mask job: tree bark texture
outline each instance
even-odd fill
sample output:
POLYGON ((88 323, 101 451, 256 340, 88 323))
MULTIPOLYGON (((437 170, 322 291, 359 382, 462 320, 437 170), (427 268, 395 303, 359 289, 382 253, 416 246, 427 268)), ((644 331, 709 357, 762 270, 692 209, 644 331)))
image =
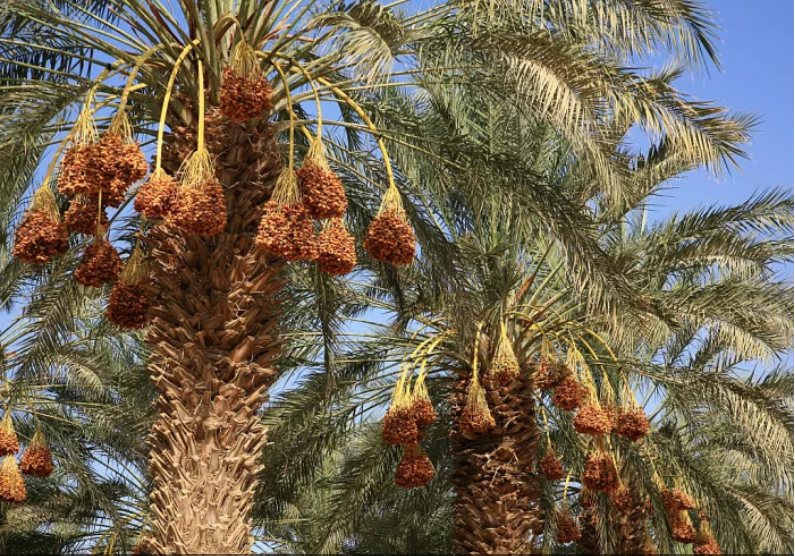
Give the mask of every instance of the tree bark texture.
MULTIPOLYGON (((151 435, 151 471, 154 483, 151 501, 154 530, 153 547, 159 554, 236 554, 251 553, 252 537, 250 517, 259 455, 267 437, 259 421, 259 410, 266 399, 266 391, 279 375, 273 366, 279 352, 279 294, 282 284, 279 261, 269 260, 257 252, 254 242, 263 203, 267 201, 282 164, 276 140, 266 124, 254 127, 229 123, 210 114, 207 123, 207 148, 216 158, 217 176, 225 188, 228 217, 227 232, 215 237, 190 237, 160 222, 151 229, 147 240, 151 248, 154 299, 151 325, 145 337, 153 349, 149 371, 160 395, 155 403, 159 413, 151 435)), ((194 131, 175 127, 165 151, 164 168, 173 175, 181 162, 197 145, 194 131)))
MULTIPOLYGON (((524 554, 533 552, 530 532, 542 513, 538 509, 540 486, 533 474, 537 462, 540 433, 537 423, 532 377, 526 371, 509 386, 502 388, 486 383, 487 397, 497 426, 485 434, 468 436, 456 427, 453 433, 455 467, 453 478, 456 493, 455 512, 455 545, 458 554, 524 554)), ((465 404, 468 381, 459 381, 454 401, 456 412, 459 416, 465 404)))

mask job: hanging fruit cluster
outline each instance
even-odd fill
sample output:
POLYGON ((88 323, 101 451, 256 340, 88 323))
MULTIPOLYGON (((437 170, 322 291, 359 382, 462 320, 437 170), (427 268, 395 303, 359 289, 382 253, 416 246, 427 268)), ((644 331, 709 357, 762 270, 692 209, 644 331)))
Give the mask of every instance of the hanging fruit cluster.
POLYGON ((90 244, 86 248, 74 275, 75 280, 82 285, 89 287, 99 288, 106 284, 116 280, 124 265, 116 248, 104 237, 104 233, 98 232, 90 244))
POLYGON ((149 278, 147 264, 139 245, 137 245, 126 264, 111 292, 106 311, 106 318, 111 322, 125 329, 141 329, 148 323, 148 314, 151 301, 148 289, 148 282, 149 278))
POLYGON ((369 225, 364 245, 365 248, 374 260, 399 265, 407 265, 413 262, 415 254, 415 236, 410 224, 408 224, 399 191, 392 184, 384 196, 378 215, 369 225))
POLYGON ((315 227, 309 214, 302 202, 295 173, 288 168, 280 174, 270 201, 265 205, 256 241, 257 245, 266 253, 282 257, 287 261, 313 261, 317 256, 317 241, 315 233, 315 227))
MULTIPOLYGON (((74 126, 61 145, 16 232, 13 255, 27 264, 43 265, 69 250, 69 232, 90 236, 73 278, 86 287, 98 288, 117 281, 111 293, 106 313, 108 320, 124 328, 135 329, 145 327, 151 298, 142 252, 136 247, 137 259, 125 265, 108 236, 111 219, 106 215, 106 207, 119 207, 134 184, 143 180, 135 196, 134 208, 145 217, 173 227, 188 235, 211 236, 224 233, 228 224, 225 191, 216 174, 214 161, 205 144, 204 72, 201 60, 195 60, 198 95, 197 146, 172 177, 162 167, 162 154, 169 104, 181 66, 196 45, 190 44, 175 61, 162 104, 155 167, 147 180, 148 165, 126 114, 127 99, 143 59, 129 72, 128 83, 106 131, 99 133, 92 115, 104 104, 95 104, 96 87, 89 92, 74 126), (48 181, 57 167, 57 190, 70 201, 63 217, 48 181)), ((319 271, 336 277, 353 271, 356 264, 356 243, 343 220, 348 204, 342 181, 330 166, 323 141, 321 103, 313 80, 298 63, 290 61, 291 71, 303 71, 314 92, 318 110, 318 131, 298 171, 293 171, 294 115, 288 85, 287 98, 290 117, 290 142, 289 165, 279 178, 271 199, 264 206, 256 243, 263 251, 288 261, 316 261, 319 271)), ((234 47, 222 80, 219 112, 237 123, 270 116, 273 109, 271 89, 258 52, 241 40, 234 47)), ((368 230, 365 245, 375 260, 401 265, 413 263, 415 248, 414 234, 405 216, 384 145, 378 138, 390 183, 377 216, 368 230)), ((359 113, 373 132, 377 131, 355 102, 335 87, 330 88, 359 113)), ((274 69, 284 77, 283 69, 273 62, 274 69)), ((110 69, 97 79, 99 84, 110 69)))
POLYGON ((538 467, 540 472, 547 480, 552 482, 561 480, 567 476, 562 462, 553 451, 549 451, 540 461, 538 467))
POLYGON ((94 235, 98 228, 105 229, 109 226, 109 221, 100 202, 99 195, 91 195, 81 194, 72 199, 63 217, 64 223, 69 231, 71 232, 89 236, 94 235))
POLYGON ((694 499, 686 493, 678 488, 664 490, 662 494, 663 498, 663 503, 667 511, 674 512, 681 510, 693 510, 697 507, 694 499))
POLYGON ((592 399, 589 403, 580 408, 573 422, 573 426, 576 431, 582 434, 598 437, 610 433, 612 429, 612 424, 607 414, 597 400, 592 399))
MULTIPOLYGON (((459 425, 463 433, 474 435, 485 433, 495 427, 496 422, 491 412, 486 398, 485 391, 480 381, 477 365, 473 363, 473 374, 468 389, 464 407, 459 425)), ((477 348, 474 355, 477 360, 477 348)))
POLYGON ((14 456, 10 455, 5 457, 0 468, 0 501, 7 503, 21 503, 25 501, 27 497, 27 492, 24 480, 14 456))
POLYGON ((639 504, 634 493, 619 479, 619 486, 609 493, 609 498, 613 509, 620 513, 625 514, 631 511, 639 504))
POLYGON ((49 477, 54 472, 54 465, 52 455, 41 431, 37 430, 31 442, 23 454, 19 463, 19 467, 23 474, 43 478, 49 477))
POLYGON ((587 395, 587 389, 575 378, 574 373, 570 372, 554 386, 554 392, 552 398, 552 403, 561 410, 568 411, 575 411, 580 408, 587 395))
POLYGON ((62 159, 58 181, 58 190, 67 197, 82 195, 102 195, 106 206, 117 207, 122 203, 129 187, 146 176, 148 166, 145 157, 138 144, 134 141, 132 130, 123 108, 115 115, 107 131, 99 138, 91 113, 91 105, 94 93, 90 93, 84 110, 73 129, 71 142, 62 159))
POLYGON ((334 276, 344 275, 353 271, 357 262, 355 244, 355 240, 345 226, 341 217, 329 220, 318 236, 316 260, 320 271, 334 276))
POLYGON ((189 235, 208 236, 222 234, 226 226, 226 203, 223 188, 220 183, 213 178, 209 178, 193 187, 181 186, 178 190, 170 214, 170 222, 177 228, 189 235))
MULTIPOLYGON (((481 382, 478 369, 479 361, 479 351, 483 324, 479 323, 473 351, 472 376, 468 389, 465 403, 459 424, 461 431, 466 435, 476 435, 486 433, 497 425, 489 407, 485 390, 481 382)), ((511 341, 507 334, 507 329, 504 322, 500 322, 500 334, 490 368, 486 372, 487 377, 502 385, 508 385, 519 375, 520 369, 511 341)))
POLYGON ((226 202, 223 187, 214 177, 208 175, 191 185, 182 184, 178 189, 170 213, 170 223, 188 235, 209 236, 221 234, 225 230, 227 222, 226 202))
POLYGON ((150 176, 148 180, 143 183, 137 192, 134 203, 134 209, 141 214, 148 218, 152 219, 167 218, 170 213, 175 201, 178 188, 178 183, 175 178, 167 174, 161 168, 157 168, 150 176))
POLYGON ((543 391, 549 391, 554 389, 563 380, 572 374, 571 370, 562 362, 550 361, 547 357, 542 356, 537 368, 535 376, 535 383, 536 387, 543 391))
MULTIPOLYGON (((560 427, 569 426, 586 437, 585 442, 587 457, 579 479, 581 512, 579 518, 582 529, 577 530, 576 521, 566 504, 557 513, 557 543, 562 544, 583 540, 582 549, 590 550, 601 526, 598 520, 603 519, 595 503, 598 497, 610 503, 610 525, 628 534, 622 547, 631 553, 644 554, 657 554, 653 542, 644 524, 648 518, 650 498, 645 499, 628 487, 621 478, 615 452, 610 447, 617 437, 636 443, 649 434, 651 428, 647 418, 629 387, 625 376, 621 373, 624 390, 623 403, 619 405, 610 379, 602 368, 601 388, 598 390, 590 368, 576 346, 570 345, 564 361, 560 359, 552 342, 542 337, 540 359, 533 377, 535 385, 559 411, 556 425, 560 427), (564 412, 575 412, 576 416, 570 421, 564 412)), ((555 453, 550 432, 551 428, 546 407, 542 404, 540 411, 546 427, 547 448, 537 465, 539 475, 549 482, 561 481, 566 475, 563 460, 555 453)), ((678 511, 672 515, 671 522, 678 538, 690 537, 694 531, 688 530, 689 518, 678 511)), ((568 488, 567 478, 564 496, 568 488)))
POLYGON ((557 513, 557 540, 561 545, 578 541, 581 537, 581 533, 574 518, 571 514, 570 510, 567 508, 557 513))
POLYGON ((695 542, 697 534, 688 512, 684 510, 682 510, 668 517, 671 522, 672 536, 675 541, 685 544, 691 544, 695 542))
POLYGON ((425 383, 425 374, 421 372, 412 390, 410 374, 413 367, 407 365, 403 370, 396 384, 391 404, 382 422, 382 437, 385 443, 403 446, 403 454, 397 468, 394 480, 395 485, 401 488, 415 488, 424 486, 434 478, 434 471, 432 463, 419 444, 425 429, 436 421, 437 416, 429 397, 425 383))
POLYGON ((701 514, 700 519, 701 523, 699 529, 693 549, 693 554, 704 555, 722 555, 723 553, 712 531, 708 520, 705 515, 701 514))
POLYGON ((432 463, 426 453, 416 444, 412 444, 404 447, 404 453, 398 465, 394 481, 395 485, 401 488, 405 488, 410 489, 424 486, 430 482, 434 476, 434 469, 432 463))
POLYGON ((256 52, 252 47, 241 41, 236 44, 233 50, 228 67, 223 71, 223 81, 220 94, 220 110, 223 115, 237 122, 244 122, 257 118, 261 118, 268 115, 272 108, 271 98, 272 94, 271 86, 263 72, 256 52))
POLYGON ((555 510, 555 525, 556 539, 559 544, 565 544, 577 542, 582 538, 582 533, 579 527, 576 519, 572 514, 567 500, 571 478, 571 474, 569 474, 564 485, 563 490, 562 497, 559 510, 555 510))
POLYGON ((69 242, 68 230, 61 220, 56 200, 52 191, 48 186, 44 185, 35 192, 31 205, 16 232, 13 255, 24 263, 39 265, 45 264, 68 250, 69 242))
POLYGON ((650 429, 650 425, 646 416, 642 409, 637 408, 622 409, 618 416, 617 425, 615 430, 616 434, 634 442, 638 441, 649 433, 650 429))
POLYGON ((412 409, 418 429, 422 431, 437 421, 438 416, 429 395, 426 384, 426 373, 421 372, 414 386, 412 393, 412 409))
POLYGON ((14 429, 10 414, 7 412, 0 424, 0 457, 16 454, 19 449, 19 444, 18 437, 14 429))
POLYGON ((696 530, 689 515, 689 511, 696 508, 695 500, 685 492, 677 488, 663 491, 663 503, 671 525, 672 537, 677 541, 684 544, 691 544, 695 542, 697 534, 696 530))
POLYGON ((550 429, 549 421, 545 407, 540 407, 545 425, 546 439, 546 453, 540 460, 538 464, 538 473, 548 481, 553 482, 559 481, 567 476, 562 460, 556 453, 553 446, 550 429))
POLYGON ((382 426, 382 438, 385 443, 396 445, 410 445, 418 443, 420 433, 414 413, 409 390, 410 386, 406 377, 401 377, 397 382, 391 405, 383 419, 382 426))
POLYGON ((303 165, 296 173, 303 196, 303 202, 310 216, 317 220, 340 218, 346 213, 348 203, 344 188, 341 180, 330 168, 322 140, 316 139, 310 147, 304 160, 303 165))
POLYGON ((341 180, 330 168, 322 139, 322 119, 319 99, 316 98, 318 106, 318 135, 312 142, 303 163, 303 167, 296 172, 293 167, 294 129, 292 103, 288 92, 288 110, 290 114, 290 146, 288 165, 280 175, 270 200, 264 207, 256 242, 260 249, 267 254, 281 257, 288 262, 303 261, 316 261, 320 271, 335 276, 347 274, 355 268, 356 263, 355 240, 348 231, 342 219, 347 209, 347 199, 341 180), (321 227, 321 232, 317 234, 314 219, 321 220, 328 219, 321 227))
MULTIPOLYGON (((223 187, 216 177, 213 160, 205 144, 203 66, 198 61, 199 101, 199 118, 197 144, 197 149, 185 159, 179 171, 180 181, 169 204, 167 222, 188 235, 207 236, 219 235, 224 232, 227 222, 227 211, 225 195, 223 187)), ((161 154, 158 150, 156 174, 160 167, 161 154)), ((158 149, 162 147, 159 140, 158 149)), ((163 125, 161 118, 161 134, 163 125)), ((164 110, 168 106, 164 103, 164 110)))
POLYGON ((519 366, 511 341, 508 336, 505 324, 501 322, 501 329, 499 338, 489 371, 489 376, 502 385, 509 385, 519 374, 519 366))
POLYGON ((40 428, 38 428, 33 438, 24 451, 18 464, 15 455, 19 450, 19 443, 10 415, 7 411, 0 425, 0 455, 4 456, 0 469, 0 502, 9 503, 23 503, 27 497, 27 492, 23 475, 45 478, 50 476, 54 470, 54 466, 52 456, 40 428))
POLYGON ((606 454, 594 454, 590 456, 585 465, 582 478, 583 485, 593 492, 610 492, 616 489, 619 485, 619 479, 617 470, 612 457, 606 454))
MULTIPOLYGON (((98 288, 116 281, 125 266, 116 248, 107 237, 109 222, 104 208, 119 206, 132 185, 146 176, 148 166, 144 155, 134 138, 132 129, 125 112, 127 91, 123 96, 118 110, 111 120, 109 127, 101 136, 97 132, 93 118, 94 91, 89 94, 73 129, 62 144, 66 151, 60 160, 55 155, 43 184, 36 192, 28 212, 17 230, 13 254, 22 261, 32 264, 46 264, 56 256, 65 253, 69 246, 69 231, 92 237, 85 248, 74 274, 75 281, 87 287, 98 288), (69 206, 61 219, 55 197, 47 182, 59 161, 60 167, 58 174, 58 191, 69 198, 69 206)), ((121 314, 113 308, 118 308, 123 295, 116 291, 108 311, 116 317, 121 314)), ((148 294, 139 291, 139 304, 148 304, 148 294)), ((139 317, 137 327, 143 326, 146 317, 139 317)), ((111 321, 122 323, 122 317, 111 321)))

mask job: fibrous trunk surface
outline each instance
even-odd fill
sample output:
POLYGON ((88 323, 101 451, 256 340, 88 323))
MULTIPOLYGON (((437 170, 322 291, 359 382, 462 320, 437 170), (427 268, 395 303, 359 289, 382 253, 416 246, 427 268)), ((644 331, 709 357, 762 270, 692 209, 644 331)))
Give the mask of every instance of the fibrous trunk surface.
MULTIPOLYGON (((250 513, 259 455, 266 438, 257 413, 278 373, 273 366, 279 350, 278 321, 279 265, 258 255, 254 243, 262 203, 266 202, 281 166, 276 140, 267 128, 247 128, 212 117, 207 122, 208 149, 216 158, 217 177, 224 186, 229 220, 225 234, 211 238, 189 237, 163 224, 156 225, 149 235, 153 265, 153 321, 146 338, 154 350, 149 370, 160 395, 155 405, 159 413, 151 437, 151 465, 154 487, 151 497, 154 531, 153 548, 159 554, 238 554, 252 551, 250 513)), ((196 146, 194 133, 175 127, 163 165, 172 174, 196 146)))
POLYGON ((612 520, 617 524, 619 540, 619 549, 622 554, 646 554, 648 549, 647 543, 647 526, 648 514, 644 503, 638 501, 632 509, 618 519, 612 520))
POLYGON ((602 554, 600 536, 595 509, 591 508, 581 513, 579 522, 581 537, 577 543, 579 547, 579 553, 584 554, 602 554))
MULTIPOLYGON (((524 373, 508 387, 502 388, 487 384, 489 404, 497 425, 489 432, 481 435, 467 436, 458 429, 454 430, 455 469, 453 477, 456 492, 455 513, 455 545, 458 554, 522 554, 532 552, 530 531, 538 517, 539 486, 530 471, 535 469, 540 432, 537 425, 532 379, 524 373)), ((462 381, 458 386, 455 402, 459 414, 464 405, 467 384, 462 381)))

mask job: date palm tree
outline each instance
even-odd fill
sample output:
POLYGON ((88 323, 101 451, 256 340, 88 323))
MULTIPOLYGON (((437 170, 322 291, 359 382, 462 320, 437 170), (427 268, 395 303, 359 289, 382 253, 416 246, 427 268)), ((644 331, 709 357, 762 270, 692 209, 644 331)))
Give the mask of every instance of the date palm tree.
POLYGON ((50 477, 26 479, 27 501, 23 505, 3 504, 0 510, 0 549, 5 553, 83 553, 118 537, 117 547, 124 544, 125 526, 140 528, 148 507, 145 436, 151 421, 152 389, 145 375, 145 352, 138 335, 121 334, 101 318, 104 302, 100 292, 87 292, 72 280, 73 261, 66 256, 43 271, 24 273, 5 245, 0 249, 3 307, 5 320, 0 334, 3 356, 0 368, 3 415, 11 415, 22 449, 26 450, 37 431, 42 433, 55 460, 55 471, 50 477))
MULTIPOLYGON (((436 201, 437 205, 454 212, 445 221, 460 234, 456 287, 431 289, 419 278, 398 297, 370 300, 378 309, 397 311, 391 327, 374 322, 375 338, 339 359, 343 367, 330 377, 324 364, 267 417, 279 447, 270 453, 264 497, 258 513, 265 521, 286 512, 306 511, 313 518, 302 550, 335 552, 350 543, 397 543, 410 529, 406 542, 465 552, 527 550, 528 530, 553 504, 561 489, 528 497, 535 479, 524 470, 535 467, 538 432, 548 426, 540 417, 531 372, 517 382, 511 396, 492 398, 494 414, 520 407, 511 420, 513 431, 462 443, 454 431, 455 411, 448 411, 451 401, 463 395, 471 374, 473 323, 504 312, 506 304, 522 304, 515 296, 522 283, 522 264, 537 260, 547 247, 528 248, 538 236, 519 210, 506 209, 513 199, 500 203, 472 202, 478 213, 463 212, 463 203, 436 201), (446 417, 425 444, 435 463, 439 478, 422 493, 396 494, 391 483, 399 452, 386 449, 373 431, 354 436, 353 447, 344 444, 359 417, 388 402, 395 366, 424 339, 424 333, 413 339, 411 329, 431 323, 436 316, 449 328, 468 330, 469 341, 441 343, 450 359, 439 364, 439 377, 431 391, 435 404, 446 417), (302 477, 322 472, 321 498, 329 514, 304 507, 302 477), (499 449, 519 443, 528 449, 504 466, 499 449), (489 473, 466 459, 480 456, 475 447, 487 445, 481 461, 494 466, 489 473), (329 495, 326 465, 339 471, 329 495), (453 511, 453 484, 460 492, 453 511), (510 480, 492 482, 511 471, 510 480), (448 543, 436 535, 447 530, 448 543), (384 514, 391 517, 379 532, 384 514), (365 380, 373 386, 357 391, 365 380), (283 475, 286 465, 295 471, 283 475), (331 451, 329 461, 319 458, 331 451)), ((791 349, 791 305, 780 302, 788 298, 791 287, 775 270, 790 260, 792 197, 781 191, 766 191, 737 206, 701 208, 649 225, 648 200, 672 177, 692 167, 664 149, 652 148, 633 165, 633 179, 647 192, 626 212, 595 212, 593 226, 599 232, 606 260, 626 277, 636 295, 615 317, 588 310, 591 289, 577 295, 575 270, 565 267, 565 254, 560 254, 560 290, 545 294, 551 299, 580 300, 579 313, 613 348, 624 374, 613 364, 608 372, 619 388, 628 375, 632 390, 663 397, 658 416, 686 410, 689 430, 697 430, 703 406, 721 407, 714 415, 735 415, 740 421, 726 426, 742 428, 754 421, 776 435, 748 431, 747 436, 767 445, 747 449, 768 457, 754 465, 765 478, 751 488, 757 493, 779 489, 773 477, 790 477, 784 470, 792 456, 786 437, 788 399, 782 392, 791 376, 784 374, 775 393, 761 394, 765 381, 746 383, 742 367, 780 356, 791 349), (750 403, 739 417, 740 398, 750 403), (706 331, 710 340, 700 344, 706 331)), ((739 538, 755 509, 738 507, 739 499, 715 498, 720 489, 708 485, 709 475, 703 472, 697 477, 686 474, 694 489, 705 495, 710 512, 732 507, 716 530, 724 546, 747 551, 762 537, 774 547, 786 535, 779 517, 788 495, 762 503, 769 517, 753 520, 755 531, 739 538), (758 524, 769 518, 783 529, 774 534, 758 524)), ((676 475, 689 466, 685 452, 671 455, 677 435, 652 435, 651 452, 622 451, 628 469, 649 481, 642 490, 655 492, 648 464, 651 458, 671 461, 676 475)), ((581 471, 585 454, 569 432, 570 418, 543 399, 542 404, 552 426, 553 445, 572 469, 581 471)), ((576 199, 587 185, 573 169, 549 169, 550 159, 567 165, 566 157, 553 157, 541 148, 523 148, 526 159, 538 157, 533 184, 542 183, 541 167, 576 199)), ((518 360, 533 363, 539 352, 539 336, 523 347, 516 336, 518 360)), ((594 541, 606 553, 618 551, 622 532, 617 530, 594 541)), ((596 365, 589 354, 588 363, 598 369, 612 358, 596 341, 588 344, 603 360, 596 365)), ((655 537, 670 539, 665 520, 656 522, 655 537)), ((575 321, 565 325, 581 333, 582 322, 575 321)), ((721 437, 699 441, 722 443, 721 437)), ((544 273, 557 265, 546 263, 544 273)), ((491 168, 485 159, 480 169, 491 168)))
MULTIPOLYGON (((633 524, 613 519, 608 503, 595 508, 600 526, 583 539, 583 553, 623 553, 628 543, 644 542, 649 531, 663 553, 675 550, 656 477, 677 477, 698 500, 725 552, 787 551, 792 475, 790 371, 777 367, 758 376, 748 372, 772 355, 777 358, 791 349, 789 330, 788 282, 762 277, 783 258, 791 227, 789 196, 782 192, 767 194, 724 210, 696 210, 626 238, 621 253, 631 253, 630 244, 643 245, 660 254, 688 245, 713 242, 709 252, 662 270, 657 263, 647 270, 673 277, 687 264, 710 272, 719 251, 716 233, 731 229, 736 241, 724 242, 726 264, 711 283, 672 293, 670 309, 711 290, 721 290, 735 262, 746 268, 732 278, 732 287, 742 289, 764 327, 753 326, 734 295, 715 293, 708 312, 697 318, 688 310, 667 338, 653 341, 656 319, 649 315, 648 336, 632 350, 611 335, 607 321, 588 316, 565 280, 565 272, 546 280, 557 264, 547 261, 520 274, 516 254, 504 241, 495 245, 471 239, 471 247, 459 255, 464 285, 455 291, 456 299, 441 303, 450 313, 436 312, 421 285, 406 291, 406 306, 419 308, 408 331, 401 333, 402 318, 391 324, 372 322, 373 331, 356 343, 356 334, 344 338, 354 346, 338 359, 337 375, 330 377, 321 359, 297 389, 287 392, 264 417, 275 428, 255 517, 288 552, 369 552, 389 545, 395 553, 423 549, 440 553, 500 551, 568 550, 555 544, 554 510, 562 504, 563 484, 542 483, 532 472, 547 447, 546 434, 567 468, 579 477, 589 451, 571 430, 571 417, 532 385, 541 337, 529 321, 552 334, 586 336, 585 327, 595 329, 615 349, 611 355, 599 341, 575 342, 598 381, 606 373, 599 395, 620 391, 623 380, 638 397, 652 421, 652 434, 640 445, 619 441, 614 446, 624 476, 650 497, 656 511, 633 524), (441 416, 422 443, 433 461, 437 477, 425 488, 407 491, 394 488, 393 477, 402 452, 382 444, 377 408, 387 405, 400 363, 426 340, 469 325, 468 337, 441 341, 431 364, 430 394, 441 416), (498 314, 507 304, 523 305, 519 292, 524 285, 537 310, 516 311, 516 325, 509 328, 525 373, 512 384, 506 397, 494 391, 488 400, 498 425, 486 435, 461 438, 458 406, 472 372, 474 322, 498 314), (732 246, 744 236, 756 246, 738 260, 732 246), (761 215, 770 226, 768 240, 760 240, 753 222, 761 215), (748 265, 758 266, 762 274, 746 282, 740 278, 748 265), (529 532, 537 522, 547 523, 543 534, 534 538, 529 532), (680 226, 689 232, 678 239, 667 233, 680 226), (748 330, 746 334, 725 333, 736 329, 748 330), (549 314, 571 316, 559 320, 549 314)), ((581 514, 579 482, 571 482, 567 498, 575 515, 581 514)), ((373 298, 372 305, 388 311, 391 304, 373 298)), ((492 335, 500 329, 491 325, 483 333, 492 335)), ((492 350, 485 339, 480 343, 486 354, 492 350)), ((643 268, 643 256, 632 267, 643 268)), ((490 225, 482 233, 495 234, 490 225)), ((488 368, 487 354, 480 364, 488 368)))
MULTIPOLYGON (((626 159, 614 143, 633 124, 692 164, 705 164, 716 170, 740 157, 750 121, 703 103, 690 102, 670 84, 678 70, 643 76, 622 66, 624 58, 652 52, 659 44, 672 45, 675 62, 702 67, 715 57, 709 11, 691 2, 609 2, 597 7, 589 2, 445 2, 424 11, 401 10, 398 4, 233 0, 181 0, 174 5, 136 0, 30 2, 11 0, 0 16, 0 160, 4 215, 9 224, 45 158, 53 162, 43 180, 46 189, 70 131, 92 111, 100 132, 115 122, 105 112, 128 110, 135 133, 154 142, 157 176, 176 175, 193 152, 209 153, 225 199, 227 219, 222 232, 212 237, 185 234, 158 220, 144 226, 155 291, 147 340, 153 350, 150 371, 159 395, 151 439, 153 548, 160 553, 245 553, 251 549, 250 513, 256 485, 257 458, 266 439, 257 413, 280 370, 275 366, 284 340, 279 327, 291 319, 293 308, 285 297, 285 261, 261 256, 253 242, 262 207, 270 198, 278 178, 311 143, 294 137, 296 129, 325 142, 332 166, 345 181, 350 223, 360 238, 375 213, 385 182, 399 193, 421 246, 421 260, 441 276, 453 276, 448 230, 433 217, 437 209, 426 198, 430 192, 450 191, 487 198, 478 166, 488 145, 457 140, 482 125, 497 125, 501 114, 539 122, 570 144, 592 186, 588 196, 598 196, 614 210, 621 210, 639 194, 636 183, 626 178, 626 159), (238 52, 249 52, 246 77, 264 76, 272 93, 269 106, 237 123, 218 110, 231 82, 224 70, 239 63, 238 52), (417 128, 425 99, 439 107, 433 129, 417 128), (480 99, 475 112, 460 101, 469 95, 480 99), (330 127, 346 134, 322 135, 330 127)), ((539 225, 557 236, 580 284, 591 283, 604 300, 625 290, 600 264, 597 239, 581 228, 583 212, 572 213, 552 188, 545 188, 531 197, 527 209, 542 217, 539 225)), ((373 265, 385 283, 397 284, 394 268, 373 265)), ((516 185, 504 173, 495 190, 510 194, 516 185)), ((318 279, 317 294, 329 279, 318 279)))

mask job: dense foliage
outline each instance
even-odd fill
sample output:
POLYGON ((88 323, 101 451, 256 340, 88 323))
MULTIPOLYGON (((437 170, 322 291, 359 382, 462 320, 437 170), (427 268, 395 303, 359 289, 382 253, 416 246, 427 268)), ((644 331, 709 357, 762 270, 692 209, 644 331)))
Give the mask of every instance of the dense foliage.
POLYGON ((792 284, 780 270, 792 262, 793 202, 789 192, 768 189, 738 205, 699 207, 666 217, 652 212, 653 198, 678 175, 703 166, 718 175, 742 160, 756 118, 688 97, 675 86, 679 77, 717 64, 713 10, 690 0, 464 0, 419 8, 413 3, 229 0, 95 0, 91 2, 10 0, 0 15, 0 215, 6 226, 0 250, 0 303, 8 312, 2 332, 4 431, 20 439, 28 500, 20 505, 4 494, 16 450, 7 450, 0 480, 0 548, 7 553, 127 552, 193 546, 246 546, 249 508, 256 552, 313 553, 674 553, 793 552, 792 371, 783 364, 793 349, 792 284), (238 497, 222 520, 239 545, 204 539, 206 524, 187 518, 213 506, 196 493, 207 487, 238 497), (228 458, 232 463, 202 484, 180 469, 228 458), (663 70, 631 69, 662 50, 663 70), (227 431, 242 441, 201 442, 227 431), (186 524, 175 523, 173 507, 183 507, 186 524))

